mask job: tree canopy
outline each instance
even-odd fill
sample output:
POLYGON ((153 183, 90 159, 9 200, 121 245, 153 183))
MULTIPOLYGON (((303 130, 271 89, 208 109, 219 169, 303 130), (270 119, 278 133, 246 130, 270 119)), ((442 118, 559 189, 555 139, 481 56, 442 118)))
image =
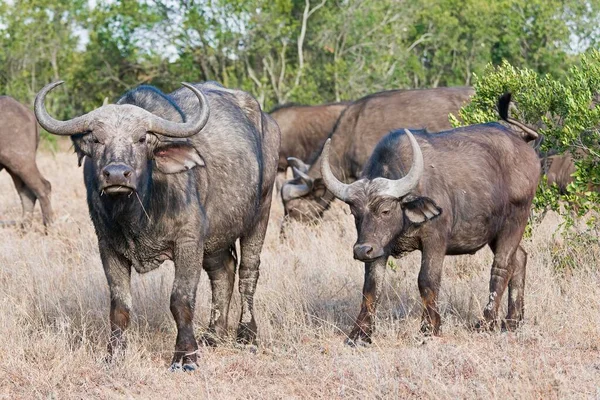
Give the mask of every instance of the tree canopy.
POLYGON ((482 73, 487 64, 499 65, 505 60, 515 67, 526 67, 538 73, 564 79, 580 53, 597 44, 600 0, 501 0, 490 2, 483 0, 244 0, 149 0, 137 2, 109 0, 22 0, 0 1, 0 91, 31 105, 36 92, 46 83, 60 79, 68 82, 49 104, 58 117, 69 117, 98 106, 104 97, 114 99, 131 87, 144 83, 154 84, 166 91, 176 89, 182 81, 215 80, 227 86, 242 88, 254 94, 265 108, 287 102, 315 103, 353 99, 380 90, 396 88, 413 88, 472 84, 473 73, 482 73))

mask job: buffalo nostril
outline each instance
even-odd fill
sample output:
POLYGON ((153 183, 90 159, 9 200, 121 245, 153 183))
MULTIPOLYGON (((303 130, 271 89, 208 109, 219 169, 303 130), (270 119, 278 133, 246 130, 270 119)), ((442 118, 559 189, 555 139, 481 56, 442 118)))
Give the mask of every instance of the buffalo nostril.
POLYGON ((103 175, 107 178, 111 177, 110 176, 110 171, 109 171, 105 169, 103 171, 103 175))
POLYGON ((129 177, 131 175, 132 171, 131 170, 126 170, 123 174, 125 177, 129 177))
POLYGON ((373 247, 371 246, 366 246, 365 248, 365 252, 367 256, 370 256, 371 255, 373 251, 373 247))

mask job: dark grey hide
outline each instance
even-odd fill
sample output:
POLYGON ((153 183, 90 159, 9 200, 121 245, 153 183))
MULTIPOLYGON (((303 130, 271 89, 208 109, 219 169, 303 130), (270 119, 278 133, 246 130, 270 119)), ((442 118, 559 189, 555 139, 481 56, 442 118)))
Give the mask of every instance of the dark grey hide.
POLYGON ((362 341, 370 342, 375 312, 381 292, 388 256, 398 257, 418 249, 422 254, 418 285, 424 306, 421 329, 425 334, 440 334, 440 317, 437 304, 445 255, 472 254, 488 244, 494 253, 489 290, 489 302, 484 311, 484 320, 478 325, 489 328, 495 325, 500 302, 507 286, 509 293, 506 328, 514 328, 523 317, 523 299, 527 254, 520 244, 540 174, 540 163, 535 151, 526 141, 534 137, 517 133, 497 122, 459 128, 436 134, 417 133, 413 136, 400 131, 394 131, 381 140, 366 164, 361 179, 349 185, 337 180, 329 165, 329 142, 325 145, 322 167, 323 178, 329 190, 348 204, 355 219, 358 236, 354 249, 355 258, 365 262, 365 277, 361 310, 348 340, 352 344, 362 341))
MULTIPOLYGON (((12 98, 7 96, 0 96, 0 172, 5 168, 12 178, 21 200, 23 213, 22 222, 23 227, 27 228, 31 223, 36 200, 40 200, 44 225, 49 226, 53 220, 54 216, 50 201, 51 193, 51 184, 41 175, 36 163, 36 153, 39 141, 39 132, 37 123, 33 114, 29 109, 12 98)), ((0 226, 15 223, 0 222, 0 226)))
MULTIPOLYGON (((196 291, 202 267, 209 274, 212 291, 212 309, 208 333, 201 339, 214 346, 226 333, 228 312, 233 290, 236 270, 235 241, 240 238, 239 287, 242 305, 241 319, 237 331, 237 342, 254 344, 257 331, 253 308, 253 299, 259 274, 260 255, 268 222, 272 189, 276 173, 279 145, 279 129, 251 95, 239 90, 230 90, 211 82, 192 85, 198 93, 184 87, 166 96, 154 88, 143 87, 126 94, 114 105, 108 105, 63 124, 73 123, 81 133, 72 136, 79 158, 85 157, 84 174, 90 214, 97 232, 101 256, 111 292, 111 337, 109 349, 112 354, 124 345, 123 332, 128 324, 131 305, 130 278, 132 267, 140 273, 150 272, 166 260, 174 261, 175 273, 170 306, 178 331, 171 369, 195 370, 197 343, 192 329, 196 291)), ((35 111, 41 123, 49 118, 42 108, 44 91, 35 111)), ((57 125, 53 131, 72 135, 70 128, 57 125)), ((48 120, 49 126, 57 121, 48 120)))

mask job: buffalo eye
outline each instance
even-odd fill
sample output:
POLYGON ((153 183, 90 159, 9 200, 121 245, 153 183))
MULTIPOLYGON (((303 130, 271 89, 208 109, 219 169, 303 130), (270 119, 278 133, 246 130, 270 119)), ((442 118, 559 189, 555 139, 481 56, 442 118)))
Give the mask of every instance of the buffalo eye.
POLYGON ((100 140, 98 138, 94 137, 93 138, 93 143, 98 144, 100 143, 100 140))
POLYGON ((138 141, 138 142, 142 144, 146 142, 146 138, 147 137, 143 136, 139 138, 138 141))
POLYGON ((381 213, 382 215, 387 216, 390 212, 390 210, 388 209, 384 209, 386 210, 382 210, 381 213))

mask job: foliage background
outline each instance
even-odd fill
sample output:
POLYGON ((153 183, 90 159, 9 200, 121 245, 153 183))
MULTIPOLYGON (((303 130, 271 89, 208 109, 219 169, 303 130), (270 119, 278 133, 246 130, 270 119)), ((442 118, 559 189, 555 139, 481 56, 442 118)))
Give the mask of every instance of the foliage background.
MULTIPOLYGON (((475 87, 476 93, 471 102, 460 110, 461 123, 456 118, 453 124, 474 124, 498 120, 495 105, 500 94, 512 92, 515 108, 511 110, 511 116, 534 126, 544 138, 538 151, 542 157, 548 154, 569 152, 573 157, 576 167, 573 181, 567 187, 567 192, 561 197, 556 186, 540 185, 534 206, 538 211, 549 207, 557 211, 561 205, 561 200, 567 200, 564 208, 582 215, 591 210, 599 211, 600 201, 600 155, 599 151, 600 137, 600 109, 598 105, 600 90, 600 51, 590 49, 589 53, 581 56, 577 65, 572 65, 562 79, 558 79, 549 74, 539 74, 528 68, 516 68, 505 61, 499 66, 488 65, 481 77, 477 77, 475 87)), ((592 217, 589 222, 596 222, 592 217)))
POLYGON ((560 0, 414 0, 151 0, 137 1, 93 0, 0 0, 0 92, 31 105, 38 90, 48 82, 60 79, 67 81, 60 94, 52 96, 50 109, 58 117, 67 118, 98 106, 106 96, 113 100, 129 88, 144 83, 153 83, 165 91, 175 90, 181 81, 213 80, 252 92, 266 109, 284 102, 316 103, 353 99, 380 90, 396 88, 413 88, 472 84, 473 73, 482 73, 487 64, 500 65, 504 59, 516 67, 526 67, 537 73, 563 80, 572 65, 577 64, 578 54, 596 46, 599 37, 598 20, 600 1, 560 0))

